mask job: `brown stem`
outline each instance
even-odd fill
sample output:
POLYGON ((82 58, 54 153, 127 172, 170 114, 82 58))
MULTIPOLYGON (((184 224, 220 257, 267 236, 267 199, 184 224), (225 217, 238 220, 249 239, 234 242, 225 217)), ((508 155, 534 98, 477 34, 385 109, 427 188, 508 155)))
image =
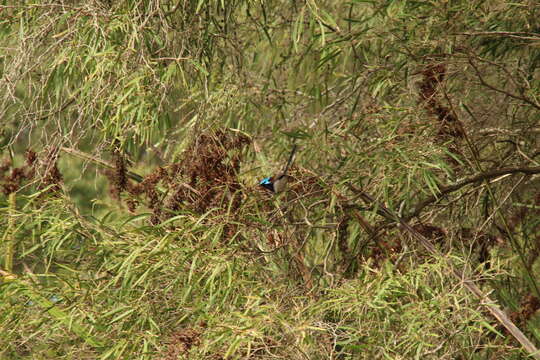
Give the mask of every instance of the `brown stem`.
POLYGON ((456 191, 467 185, 485 180, 489 180, 496 177, 508 174, 522 173, 531 175, 540 173, 540 167, 533 167, 529 168, 525 167, 519 167, 515 168, 504 168, 491 170, 484 172, 463 180, 454 184, 439 187, 439 193, 436 195, 431 195, 422 200, 414 207, 414 211, 405 217, 404 218, 406 221, 419 215, 425 207, 439 200, 446 195, 456 191))
MULTIPOLYGON (((372 197, 361 189, 351 185, 350 188, 358 194, 364 201, 369 202, 393 218, 408 232, 419 241, 421 245, 433 255, 444 259, 450 268, 452 273, 463 285, 468 290, 486 307, 493 317, 507 329, 529 354, 533 358, 540 360, 540 353, 535 346, 499 307, 497 303, 486 294, 481 291, 472 280, 467 278, 464 272, 460 269, 456 268, 449 258, 443 256, 431 242, 421 234, 409 225, 407 221, 391 211, 383 205, 379 203, 372 197)), ((473 178, 478 178, 483 179, 489 173, 484 173, 473 178)), ((540 167, 532 169, 532 173, 536 173, 540 172, 540 167)), ((512 172, 521 172, 530 173, 529 170, 525 171, 520 169, 512 172)), ((501 169, 489 172, 492 174, 497 172, 501 175, 500 171, 505 169, 501 169)), ((468 183, 473 182, 470 178, 468 183)), ((459 183, 468 182, 466 180, 459 183)), ((509 173, 504 171, 502 174, 509 173)))
POLYGON ((536 108, 536 109, 540 109, 540 105, 535 101, 532 100, 527 97, 519 95, 514 94, 505 90, 498 88, 492 85, 485 80, 481 72, 473 61, 469 58, 469 62, 475 71, 481 84, 487 87, 492 90, 503 94, 515 99, 520 100, 536 108))

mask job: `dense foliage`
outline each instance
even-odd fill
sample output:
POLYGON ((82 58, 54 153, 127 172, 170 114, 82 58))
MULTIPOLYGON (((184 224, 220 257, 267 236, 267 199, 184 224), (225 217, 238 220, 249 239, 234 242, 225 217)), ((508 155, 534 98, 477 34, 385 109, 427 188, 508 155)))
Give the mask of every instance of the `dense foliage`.
POLYGON ((21 1, 0 0, 0 164, 0 358, 5 359, 226 359, 412 359, 522 359, 540 344, 540 146, 540 7, 536 1, 431 0, 270 1, 140 0, 55 0, 21 1), (298 146, 286 193, 274 195, 257 185, 259 180, 282 168, 294 143, 298 146), (530 345, 526 345, 507 324, 517 325, 530 345), (504 308, 508 318, 494 317, 491 308, 504 308))

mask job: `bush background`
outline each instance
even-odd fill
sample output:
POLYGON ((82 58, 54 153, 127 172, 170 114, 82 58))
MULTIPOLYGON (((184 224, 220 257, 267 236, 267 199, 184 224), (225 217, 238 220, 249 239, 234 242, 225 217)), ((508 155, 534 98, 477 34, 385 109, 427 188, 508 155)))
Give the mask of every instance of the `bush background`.
POLYGON ((235 1, 172 0, 12 1, 0 1, 0 146, 2 281, 0 288, 0 357, 7 359, 178 359, 355 359, 359 358, 518 359, 527 357, 521 347, 451 273, 451 266, 459 267, 501 306, 534 344, 539 345, 539 228, 540 8, 535 1, 235 1), (257 188, 257 181, 282 167, 294 142, 300 147, 291 171, 291 191, 274 197, 257 188), (391 219, 383 217, 378 203, 399 214, 434 244, 444 256, 433 256, 391 219), (376 198, 376 203, 363 202, 359 188, 376 198))

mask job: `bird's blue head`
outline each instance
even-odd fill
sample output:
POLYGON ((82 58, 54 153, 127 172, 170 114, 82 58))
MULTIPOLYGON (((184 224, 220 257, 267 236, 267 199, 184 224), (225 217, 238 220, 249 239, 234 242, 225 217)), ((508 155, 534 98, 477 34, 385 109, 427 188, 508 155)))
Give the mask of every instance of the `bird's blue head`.
POLYGON ((272 177, 266 177, 259 182, 259 186, 260 185, 266 189, 271 191, 274 192, 274 186, 272 177))

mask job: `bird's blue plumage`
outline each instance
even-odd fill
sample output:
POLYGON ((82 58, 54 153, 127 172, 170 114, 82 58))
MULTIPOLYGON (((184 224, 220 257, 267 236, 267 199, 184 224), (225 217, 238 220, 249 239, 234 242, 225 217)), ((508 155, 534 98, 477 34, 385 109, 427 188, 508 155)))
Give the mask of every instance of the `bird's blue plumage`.
POLYGON ((272 192, 275 193, 281 192, 285 190, 287 185, 287 172, 294 158, 296 150, 296 145, 294 145, 289 157, 289 158, 283 171, 277 175, 273 177, 267 177, 263 179, 259 182, 259 185, 272 192))
POLYGON ((263 187, 273 192, 275 192, 273 181, 272 177, 267 177, 262 180, 261 180, 259 184, 263 187))

